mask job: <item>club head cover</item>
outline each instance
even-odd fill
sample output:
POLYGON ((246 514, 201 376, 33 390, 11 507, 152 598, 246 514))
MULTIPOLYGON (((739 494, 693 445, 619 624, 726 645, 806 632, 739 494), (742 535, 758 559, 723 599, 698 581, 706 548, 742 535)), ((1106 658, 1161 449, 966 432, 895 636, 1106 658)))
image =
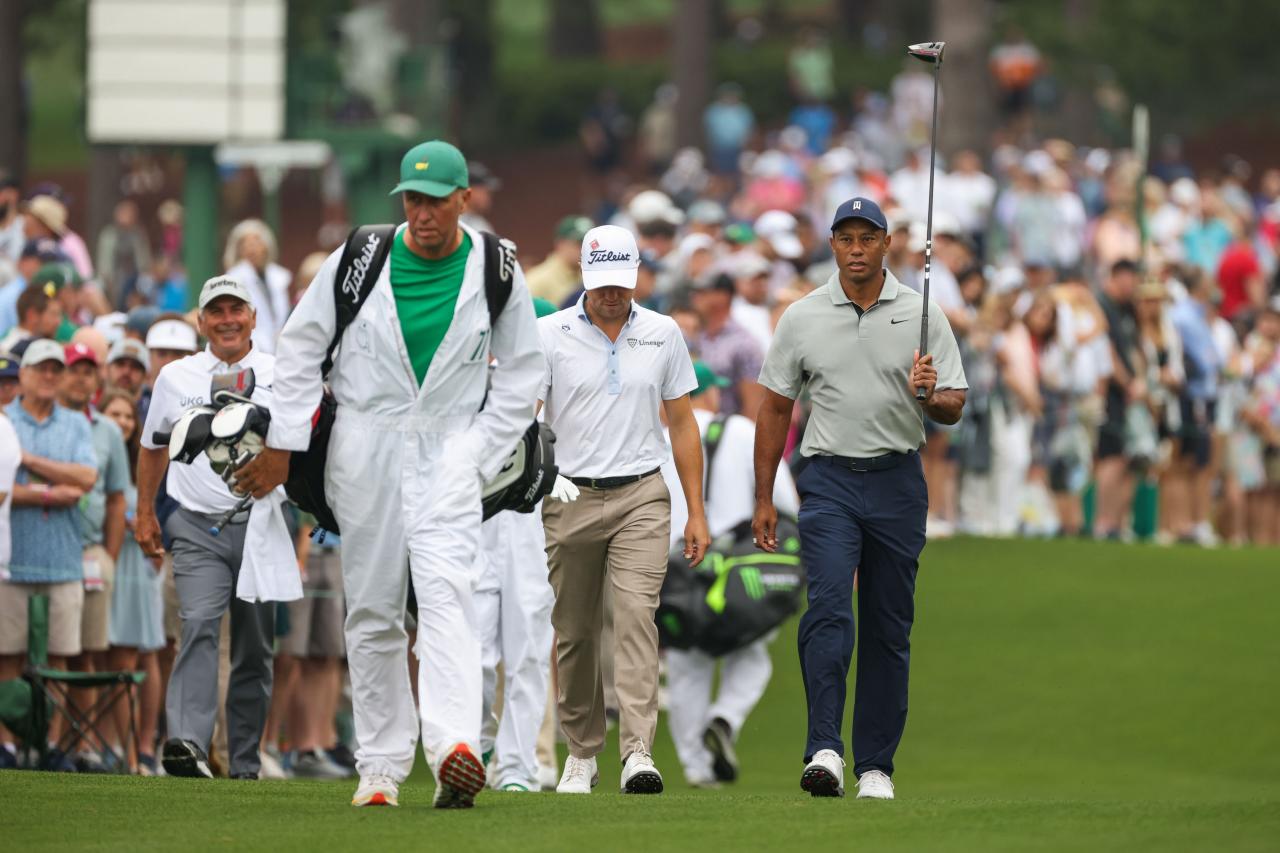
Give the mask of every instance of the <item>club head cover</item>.
POLYGON ((233 402, 220 409, 214 417, 211 424, 211 435, 215 439, 232 445, 248 433, 253 432, 260 436, 266 435, 270 422, 270 413, 268 409, 253 403, 233 402))
POLYGON ((211 425, 217 411, 209 406, 198 406, 189 409, 179 417, 170 433, 168 444, 169 457, 171 461, 189 464, 204 451, 212 438, 211 425))

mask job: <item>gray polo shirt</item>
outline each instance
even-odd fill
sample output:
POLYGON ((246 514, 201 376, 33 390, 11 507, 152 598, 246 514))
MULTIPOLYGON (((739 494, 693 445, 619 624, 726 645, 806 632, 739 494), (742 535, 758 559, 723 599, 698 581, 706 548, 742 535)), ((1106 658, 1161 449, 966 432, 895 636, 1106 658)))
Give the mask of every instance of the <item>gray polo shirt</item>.
MULTIPOLYGON (((807 390, 812 403, 812 412, 801 449, 803 456, 832 455, 863 458, 918 449, 925 442, 923 412, 909 385, 914 350, 918 347, 923 296, 903 285, 888 270, 879 300, 860 315, 834 275, 826 283, 787 308, 780 320, 760 376, 761 385, 794 400, 807 390)), ((944 312, 930 300, 929 345, 938 373, 937 389, 968 389, 955 338, 944 312)))

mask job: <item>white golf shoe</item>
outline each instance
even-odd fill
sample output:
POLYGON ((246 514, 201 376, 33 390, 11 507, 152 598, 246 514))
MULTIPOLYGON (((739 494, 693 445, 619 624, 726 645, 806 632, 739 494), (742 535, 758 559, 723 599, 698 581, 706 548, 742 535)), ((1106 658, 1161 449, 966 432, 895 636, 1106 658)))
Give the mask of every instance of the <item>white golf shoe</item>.
POLYGON ((833 749, 823 749, 813 755, 802 774, 801 787, 813 797, 844 797, 843 775, 844 761, 833 749))
POLYGON ((389 776, 376 774, 361 777, 360 784, 352 799, 352 805, 360 807, 367 806, 398 806, 398 783, 389 776))
POLYGON ((621 792, 628 794, 657 794, 663 792, 663 780, 647 750, 641 745, 627 757, 621 775, 621 792))
POLYGON ((556 767, 548 765, 539 764, 537 771, 537 779, 539 787, 542 791, 552 791, 556 789, 558 776, 556 767))
POLYGON ((858 799, 864 798, 890 800, 894 800, 894 786, 889 776, 879 770, 871 770, 863 773, 858 779, 858 799))
POLYGON ((566 761, 564 771, 559 783, 556 787, 556 792, 563 794, 589 794, 591 790, 599 781, 596 758, 582 759, 570 755, 566 761))

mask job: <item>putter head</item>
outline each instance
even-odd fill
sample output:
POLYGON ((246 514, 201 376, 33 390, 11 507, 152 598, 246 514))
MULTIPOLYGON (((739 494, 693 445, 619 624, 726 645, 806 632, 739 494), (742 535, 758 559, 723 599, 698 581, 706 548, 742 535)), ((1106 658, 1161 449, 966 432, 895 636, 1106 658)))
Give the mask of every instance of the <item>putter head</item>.
POLYGON ((169 435, 168 442, 169 457, 171 461, 189 464, 204 451, 212 438, 211 427, 216 410, 207 406, 196 406, 183 413, 175 423, 169 435))
POLYGON ((945 48, 945 41, 934 41, 915 44, 908 47, 908 54, 929 64, 941 65, 943 58, 943 52, 945 48))
POLYGON ((211 382, 210 399, 214 407, 221 407, 233 402, 248 402, 251 397, 256 386, 255 373, 251 367, 237 372, 214 375, 211 382))

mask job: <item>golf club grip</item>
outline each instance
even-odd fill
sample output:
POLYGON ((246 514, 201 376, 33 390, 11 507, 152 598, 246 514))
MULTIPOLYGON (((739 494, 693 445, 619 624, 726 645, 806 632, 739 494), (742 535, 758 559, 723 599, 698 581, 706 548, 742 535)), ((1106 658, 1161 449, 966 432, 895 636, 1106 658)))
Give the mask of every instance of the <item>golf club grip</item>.
MULTIPOLYGON (((919 351, 921 359, 927 354, 928 342, 928 304, 926 300, 921 320, 921 338, 919 351)), ((918 386, 915 394, 917 401, 924 401, 927 397, 927 390, 922 386, 918 386)))

